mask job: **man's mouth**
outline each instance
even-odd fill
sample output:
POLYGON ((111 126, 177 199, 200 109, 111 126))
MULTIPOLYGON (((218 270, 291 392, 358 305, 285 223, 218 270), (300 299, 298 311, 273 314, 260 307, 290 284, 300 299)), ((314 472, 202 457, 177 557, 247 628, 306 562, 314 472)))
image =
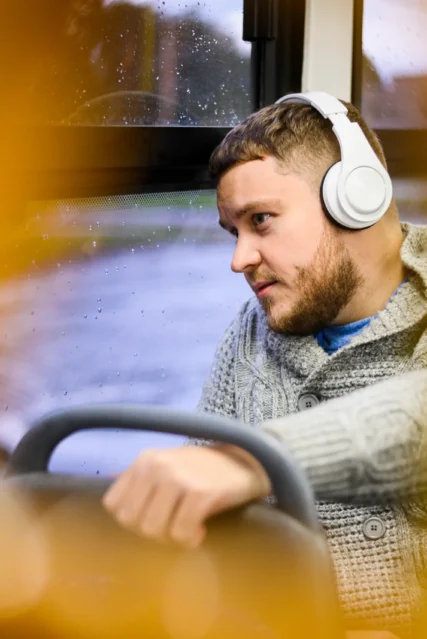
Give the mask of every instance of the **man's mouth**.
POLYGON ((271 289, 277 282, 275 281, 269 281, 267 282, 258 282, 253 288, 253 289, 257 296, 259 298, 263 297, 269 293, 271 289))

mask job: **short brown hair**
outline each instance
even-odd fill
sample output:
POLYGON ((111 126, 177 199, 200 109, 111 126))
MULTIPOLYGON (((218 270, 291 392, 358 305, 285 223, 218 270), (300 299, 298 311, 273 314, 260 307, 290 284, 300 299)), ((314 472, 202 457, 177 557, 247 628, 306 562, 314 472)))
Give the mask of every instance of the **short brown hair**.
MULTIPOLYGON (((329 167, 341 158, 338 140, 332 130, 332 124, 310 105, 288 102, 268 106, 253 114, 230 131, 211 156, 209 167, 211 175, 218 180, 230 169, 236 165, 273 156, 285 167, 303 175, 318 187, 323 176, 329 167)), ((341 101, 348 109, 348 116, 351 121, 358 123, 382 164, 387 168, 385 156, 379 139, 366 123, 357 108, 348 102, 341 101)))

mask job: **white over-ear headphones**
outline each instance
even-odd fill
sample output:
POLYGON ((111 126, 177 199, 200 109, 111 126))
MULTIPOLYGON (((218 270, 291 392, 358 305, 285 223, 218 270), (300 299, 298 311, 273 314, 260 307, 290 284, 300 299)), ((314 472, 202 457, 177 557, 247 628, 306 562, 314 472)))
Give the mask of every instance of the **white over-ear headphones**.
POLYGON ((341 153, 341 160, 332 166, 325 175, 322 186, 322 195, 325 207, 333 219, 339 224, 350 229, 362 229, 371 226, 380 220, 389 207, 392 199, 392 185, 390 177, 373 150, 359 125, 350 121, 347 115, 348 110, 335 96, 322 92, 309 92, 285 95, 276 103, 291 102, 309 104, 332 122, 333 130, 339 142, 341 153))

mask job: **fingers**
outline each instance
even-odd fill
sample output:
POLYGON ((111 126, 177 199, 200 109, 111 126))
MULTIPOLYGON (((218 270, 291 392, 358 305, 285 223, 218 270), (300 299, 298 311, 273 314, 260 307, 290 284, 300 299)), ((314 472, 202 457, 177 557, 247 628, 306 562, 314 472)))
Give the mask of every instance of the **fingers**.
POLYGON ((152 492, 143 509, 139 512, 139 520, 137 526, 139 532, 149 538, 164 542, 173 541, 180 541, 174 539, 170 533, 171 523, 181 500, 182 494, 181 490, 177 485, 161 484, 152 492))
POLYGON ((147 451, 140 455, 133 465, 116 480, 103 499, 104 506, 120 525, 141 535, 161 541, 170 541, 186 546, 197 547, 207 534, 205 524, 208 518, 215 514, 238 506, 263 496, 266 489, 258 472, 250 463, 225 449, 184 447, 165 451, 147 451))
POLYGON ((121 475, 106 493, 102 501, 104 506, 117 522, 126 528, 133 529, 137 527, 140 514, 143 510, 153 488, 147 477, 144 481, 144 473, 134 465, 127 471, 121 475))
POLYGON ((143 536, 163 542, 173 542, 190 547, 194 547, 200 544, 205 534, 203 522, 209 510, 209 501, 201 491, 194 490, 162 467, 161 459, 150 453, 146 453, 140 457, 133 466, 119 477, 103 498, 104 507, 120 525, 143 536))
POLYGON ((173 518, 171 519, 169 529, 169 536, 175 542, 188 547, 193 548, 198 547, 202 542, 206 534, 206 527, 204 523, 209 513, 212 513, 212 505, 207 495, 190 493, 184 496, 177 508, 173 518))

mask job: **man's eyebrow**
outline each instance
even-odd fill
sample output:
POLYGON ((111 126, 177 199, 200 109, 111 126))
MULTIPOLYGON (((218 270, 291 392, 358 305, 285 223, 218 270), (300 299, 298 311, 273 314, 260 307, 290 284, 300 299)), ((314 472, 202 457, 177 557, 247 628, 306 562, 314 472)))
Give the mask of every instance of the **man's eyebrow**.
MULTIPOLYGON (((237 221, 241 219, 245 215, 249 213, 262 212, 268 212, 266 211, 280 206, 280 200, 276 199, 264 199, 250 202, 241 209, 239 209, 233 217, 237 221)), ((219 218, 218 222, 221 227, 227 230, 228 225, 219 218)))

